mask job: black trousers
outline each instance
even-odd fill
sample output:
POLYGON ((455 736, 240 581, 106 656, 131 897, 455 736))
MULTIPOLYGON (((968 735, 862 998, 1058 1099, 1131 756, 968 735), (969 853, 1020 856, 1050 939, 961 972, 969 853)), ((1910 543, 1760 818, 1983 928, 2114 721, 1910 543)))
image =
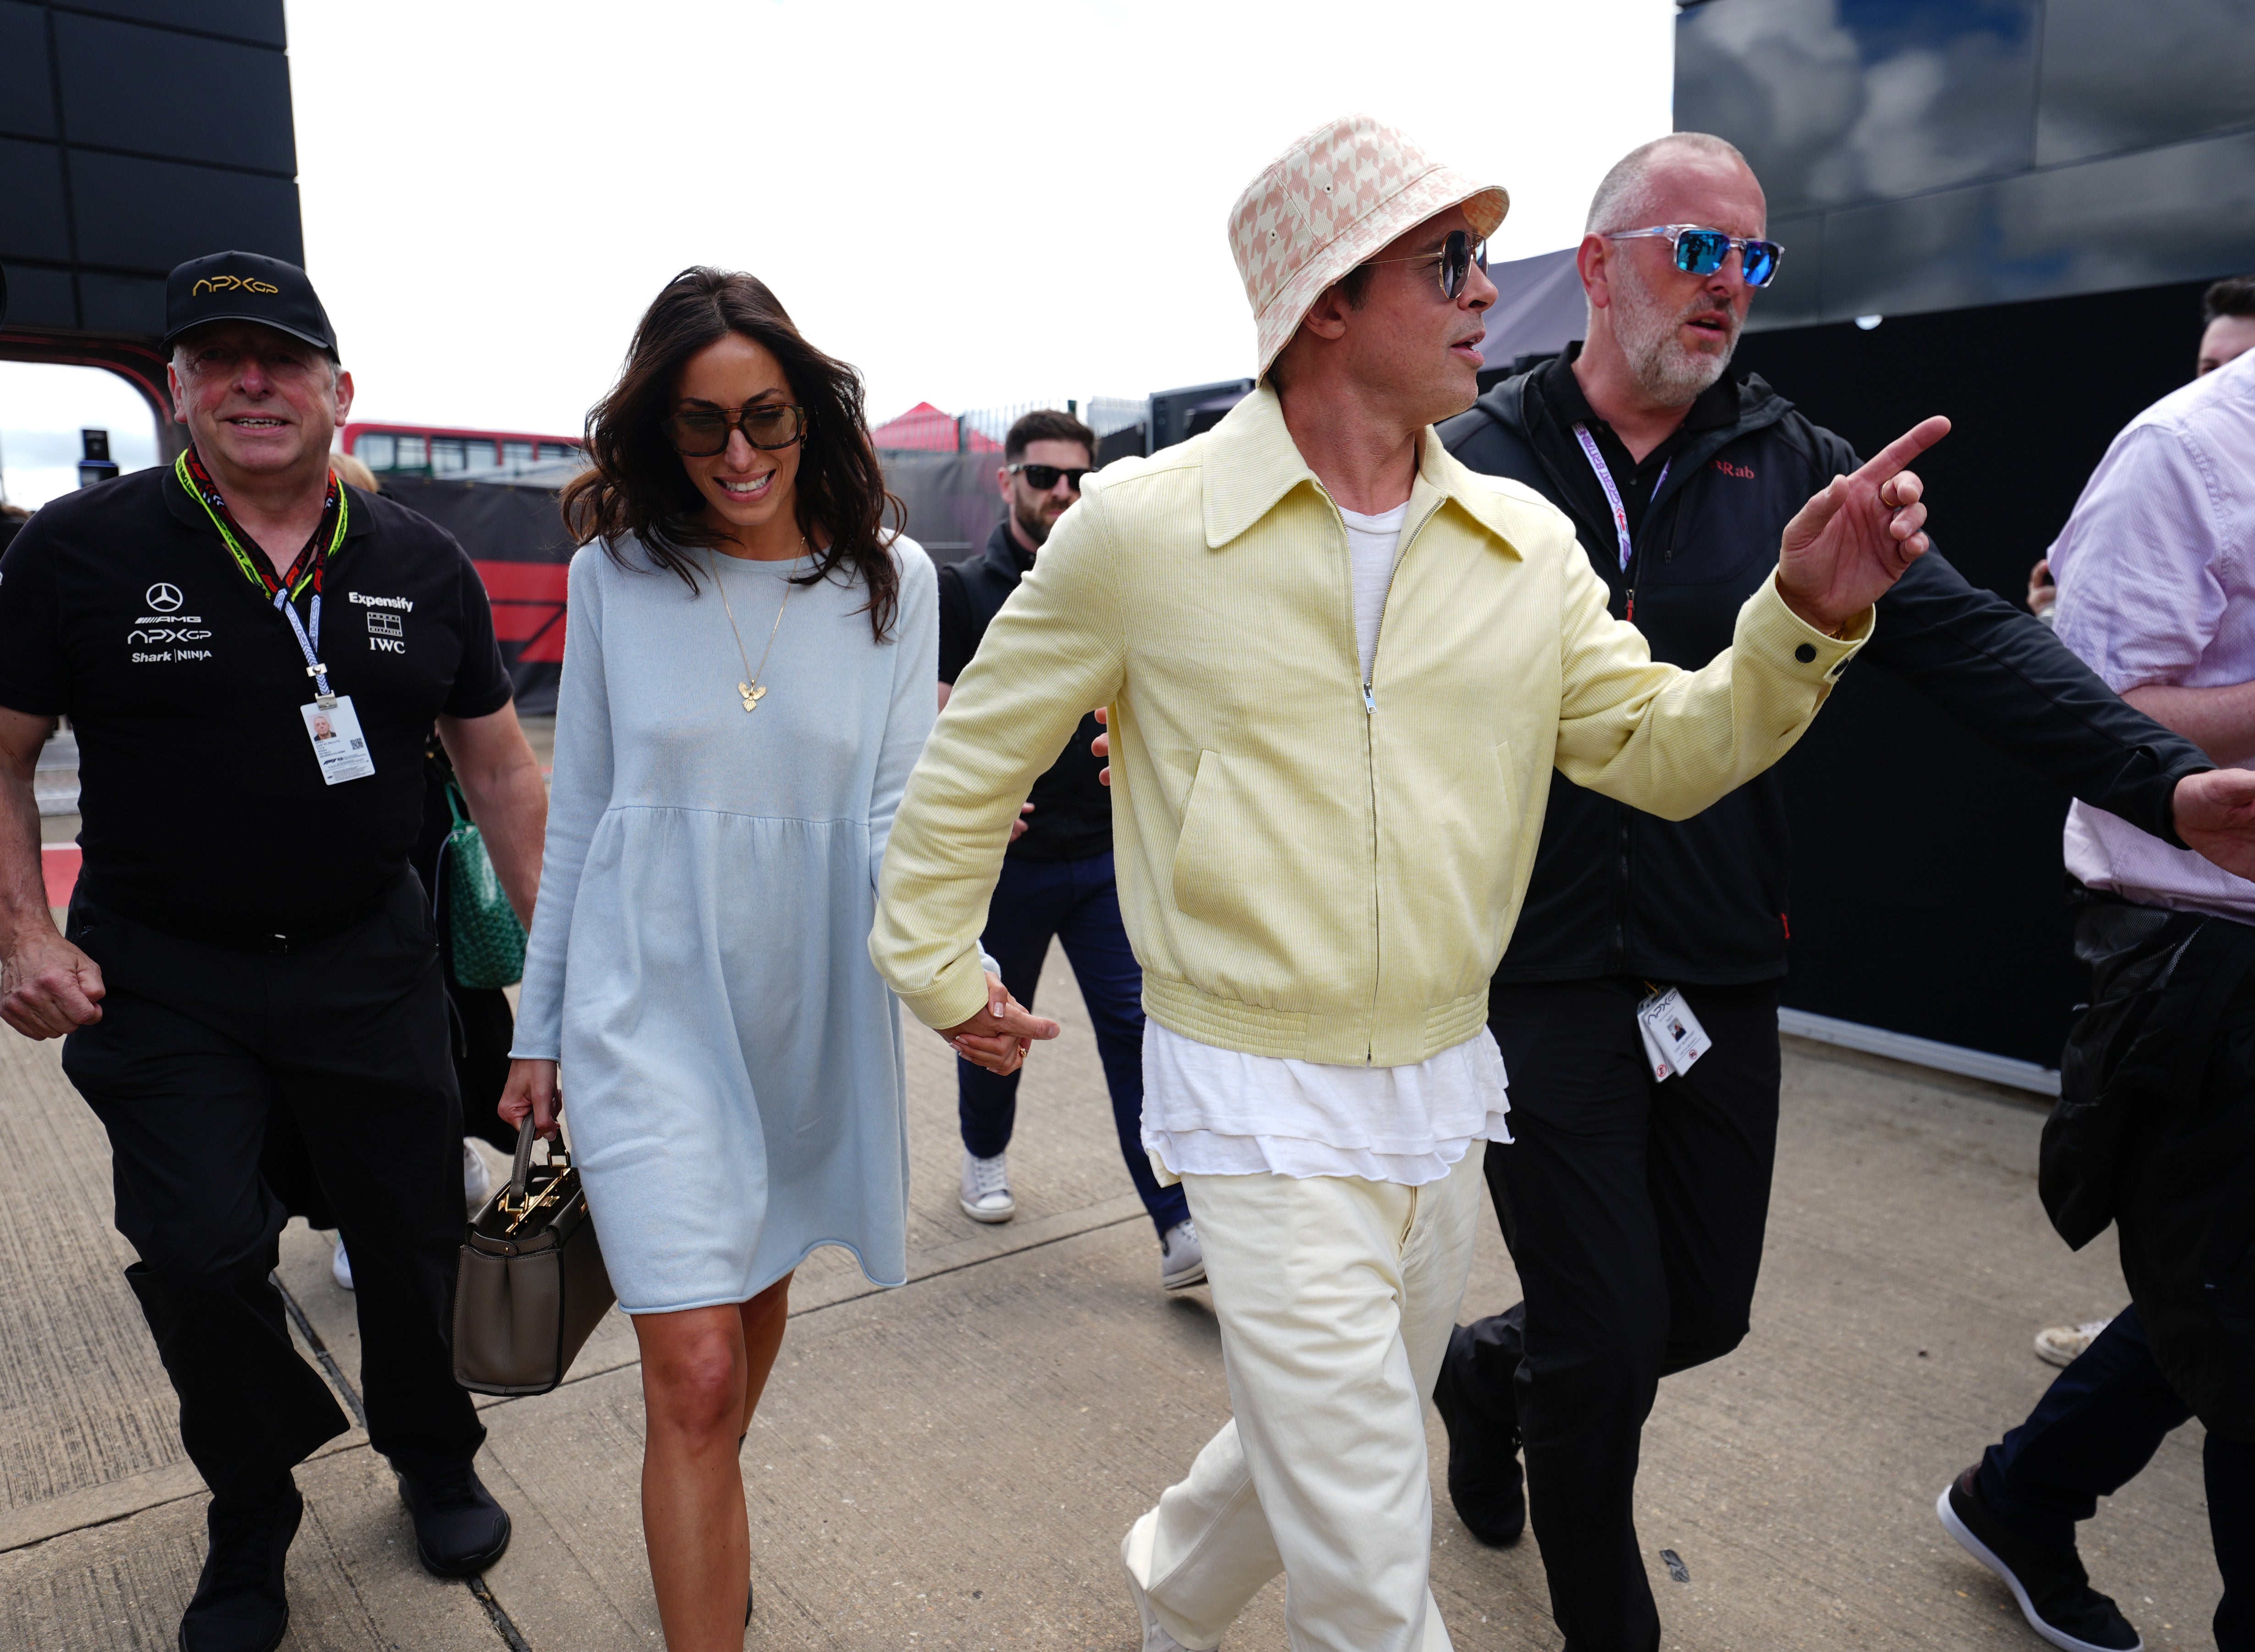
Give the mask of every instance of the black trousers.
POLYGON ((277 954, 253 953, 179 938, 74 903, 70 935, 104 970, 103 1019, 65 1041, 64 1070, 106 1128, 112 1145, 117 1227, 140 1256, 127 1271, 180 1401, 183 1445, 215 1494, 256 1491, 349 1426, 324 1381, 292 1347, 272 1273, 288 1209, 266 1173, 270 1135, 285 1134, 341 1228, 352 1255, 362 1353, 361 1379, 373 1444, 405 1472, 424 1475, 469 1459, 485 1438, 467 1395, 453 1381, 449 1338, 453 1275, 463 1227, 460 1114, 436 947, 418 882, 404 876, 382 910, 341 934, 277 954))
POLYGON ((1661 1377, 1729 1353, 1745 1336, 1760 1256, 1774 1156, 1780 1084, 1777 983, 1682 989, 1713 1045, 1689 1072, 1655 1084, 1645 1060, 1633 1010, 1647 990, 1640 980, 1618 979, 1495 988, 1489 1023, 1504 1055, 1510 1087, 1512 1144, 1490 1146, 1486 1172, 1526 1299, 1452 1339, 1460 1393, 1486 1406, 1491 1424, 1517 1427, 1524 1444, 1530 1516, 1568 1652, 1654 1652, 1661 1634, 1632 1514, 1641 1430, 1661 1377))
MULTIPOLYGON (((2195 1414, 2161 1372, 2135 1305, 2119 1313, 2086 1351, 2060 1374, 2027 1418, 1985 1451, 1978 1487, 1982 1501, 2021 1534, 2062 1549, 2075 1545, 2076 1523, 2094 1516, 2099 1498, 2113 1495, 2146 1466, 2167 1434, 2195 1414)), ((2204 1441, 2204 1477, 2215 1557, 2225 1587, 2212 1623, 2218 1652, 2247 1652, 2255 1646, 2255 1444, 2210 1431, 2204 1441)))

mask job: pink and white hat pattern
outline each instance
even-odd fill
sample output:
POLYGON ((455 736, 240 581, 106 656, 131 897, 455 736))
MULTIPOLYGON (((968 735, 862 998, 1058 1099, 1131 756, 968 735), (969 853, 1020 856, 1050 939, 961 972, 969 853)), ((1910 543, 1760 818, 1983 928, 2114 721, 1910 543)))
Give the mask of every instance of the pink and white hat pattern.
POLYGON ((1491 235, 1508 211, 1508 194, 1500 186, 1482 185, 1432 160, 1405 134, 1359 114, 1327 123, 1298 138, 1249 185, 1232 210, 1228 228, 1232 249, 1254 312, 1258 337, 1257 376, 1264 373, 1322 291, 1425 219, 1460 205, 1479 235, 1491 235))

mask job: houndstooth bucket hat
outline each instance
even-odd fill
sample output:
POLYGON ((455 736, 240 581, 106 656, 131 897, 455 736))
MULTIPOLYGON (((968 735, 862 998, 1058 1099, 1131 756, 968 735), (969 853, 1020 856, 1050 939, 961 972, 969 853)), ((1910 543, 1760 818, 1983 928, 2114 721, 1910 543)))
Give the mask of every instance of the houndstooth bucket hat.
POLYGON ((1265 373, 1321 292, 1414 226, 1453 207, 1462 206, 1474 230, 1484 238, 1495 231, 1509 209, 1508 193, 1500 186, 1482 185, 1436 162, 1405 135, 1368 116, 1355 115, 1328 122, 1303 136, 1266 167, 1240 197, 1229 217, 1230 244, 1257 320, 1258 377, 1265 373))

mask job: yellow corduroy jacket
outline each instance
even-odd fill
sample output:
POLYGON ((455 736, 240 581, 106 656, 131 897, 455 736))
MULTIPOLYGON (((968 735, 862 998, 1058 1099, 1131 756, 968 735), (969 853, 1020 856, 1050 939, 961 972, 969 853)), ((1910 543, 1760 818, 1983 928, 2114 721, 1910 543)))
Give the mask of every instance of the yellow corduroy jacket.
POLYGON ((1563 514, 1521 484, 1469 473, 1427 431, 1366 692, 1359 665, 1345 524, 1292 441, 1274 392, 1261 388, 1205 436, 1094 475, 986 633, 909 783, 884 854, 870 956, 912 1012, 933 1028, 962 1023, 987 1002, 977 944, 1017 809, 1092 705, 1109 706, 1118 889, 1152 1018, 1187 1037, 1245 1052, 1348 1065, 1413 1065, 1477 1033, 1530 875, 1554 764, 1577 784, 1670 819, 1695 814, 1778 759, 1802 732, 1873 623, 1868 611, 1837 641, 1795 617, 1769 580, 1740 609, 1732 647, 1697 673, 1653 662, 1641 633, 1609 615, 1606 592, 1563 514))

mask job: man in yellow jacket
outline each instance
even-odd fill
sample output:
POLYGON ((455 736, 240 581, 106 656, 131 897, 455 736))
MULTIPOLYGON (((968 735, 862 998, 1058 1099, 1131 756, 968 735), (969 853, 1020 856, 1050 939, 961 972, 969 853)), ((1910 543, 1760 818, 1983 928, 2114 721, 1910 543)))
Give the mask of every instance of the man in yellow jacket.
POLYGON ((1212 1648, 1248 1599, 1282 1569, 1293 1644, 1304 1652, 1427 1652, 1450 1644, 1427 1588, 1431 1513, 1422 1413, 1462 1297, 1488 1142, 1507 1143, 1506 1072, 1485 1024, 1488 983, 1521 903, 1554 764, 1581 784, 1669 818, 1694 814, 1777 759, 1795 741, 1872 629, 1871 604, 1925 548, 1919 481, 1902 466, 1948 428, 1935 418, 1811 501, 1785 533, 1779 573, 1739 611, 1733 647, 1696 674, 1652 662, 1640 634, 1616 620, 1566 517, 1525 488, 1465 471, 1429 427, 1473 400, 1489 284, 1483 253, 1508 197, 1433 163, 1398 131, 1352 116, 1310 131, 1262 172, 1233 208, 1229 235, 1256 315, 1261 386, 1206 436, 1095 475, 988 631, 910 784, 884 857, 872 957, 915 1015, 966 1048, 1051 1035, 982 972, 976 940, 1018 806, 1092 704, 1110 715, 1118 887, 1145 983, 1145 1139, 1163 1180, 1181 1180, 1205 1248, 1235 1414, 1122 1548, 1147 1652, 1212 1648))

